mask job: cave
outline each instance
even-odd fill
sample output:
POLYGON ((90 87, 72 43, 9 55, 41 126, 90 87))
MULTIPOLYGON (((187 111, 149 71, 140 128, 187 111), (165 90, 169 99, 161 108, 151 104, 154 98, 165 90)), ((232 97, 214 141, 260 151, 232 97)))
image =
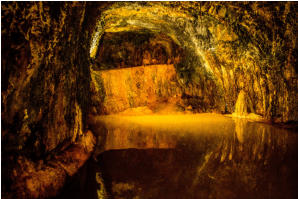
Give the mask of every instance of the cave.
POLYGON ((46 2, 1 2, 1 197, 5 199, 20 198, 61 198, 122 199, 152 198, 179 199, 202 198, 227 199, 239 198, 256 199, 260 198, 285 199, 298 198, 298 90, 297 39, 297 2, 291 2, 46 2))

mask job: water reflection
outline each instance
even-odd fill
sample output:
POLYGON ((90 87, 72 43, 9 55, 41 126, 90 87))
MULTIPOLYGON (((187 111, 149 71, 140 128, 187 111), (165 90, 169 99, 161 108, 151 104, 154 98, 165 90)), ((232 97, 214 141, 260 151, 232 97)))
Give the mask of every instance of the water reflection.
POLYGON ((153 148, 176 148, 177 142, 186 137, 210 136, 217 135, 223 136, 230 133, 231 129, 234 129, 235 124, 230 118, 221 116, 216 114, 197 114, 185 115, 182 114, 178 115, 156 115, 134 116, 121 116, 117 115, 101 116, 97 118, 94 122, 96 126, 95 129, 100 130, 95 133, 101 138, 105 136, 104 149, 100 149, 105 151, 113 149, 119 149, 136 148, 140 149, 153 148))
MULTIPOLYGON (((292 132, 265 124, 252 122, 242 119, 234 119, 212 114, 199 115, 155 116, 141 116, 128 117, 110 116, 97 118, 96 123, 98 129, 105 129, 97 132, 99 139, 105 139, 105 145, 99 145, 96 154, 97 162, 92 160, 89 163, 102 173, 106 193, 109 198, 162 198, 166 199, 183 198, 298 198, 296 188, 298 184, 298 176, 297 172, 298 164, 298 143, 297 134, 292 132)), ((92 169, 87 169, 89 178, 94 178, 96 172, 92 169)), ((92 189, 88 188, 88 192, 95 192, 100 189, 95 187, 92 189)))

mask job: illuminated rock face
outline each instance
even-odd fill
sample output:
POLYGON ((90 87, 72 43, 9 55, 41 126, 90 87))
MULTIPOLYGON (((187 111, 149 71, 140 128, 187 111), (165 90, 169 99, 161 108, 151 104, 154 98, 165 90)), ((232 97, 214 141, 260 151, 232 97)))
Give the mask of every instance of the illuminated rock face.
POLYGON ((216 88, 214 83, 198 85, 191 84, 185 85, 180 78, 177 73, 174 65, 150 65, 148 66, 143 66, 118 69, 96 71, 92 71, 92 80, 95 98, 99 100, 100 106, 95 106, 93 109, 93 113, 113 114, 121 112, 131 108, 143 107, 146 106, 154 112, 159 111, 164 108, 172 106, 172 110, 167 110, 172 112, 183 111, 189 109, 193 112, 202 112, 218 110, 224 113, 224 109, 220 109, 214 98, 216 98, 214 91, 216 88))
MULTIPOLYGON (((174 63, 178 75, 184 87, 192 86, 201 87, 201 96, 209 96, 202 101, 206 112, 215 109, 219 112, 234 112, 237 99, 240 91, 245 92, 249 112, 258 114, 266 118, 284 122, 293 120, 297 120, 297 69, 295 65, 294 53, 296 37, 294 33, 296 25, 295 17, 296 13, 296 3, 283 3, 269 4, 256 2, 244 3, 208 3, 193 2, 189 3, 173 2, 164 3, 150 2, 148 3, 116 3, 106 7, 98 18, 101 24, 99 29, 111 40, 116 39, 116 35, 132 32, 136 34, 145 30, 154 35, 165 35, 173 41, 158 38, 163 42, 162 48, 166 49, 164 43, 175 43, 181 49, 178 63, 174 63)), ((100 44, 98 40, 99 53, 95 56, 103 56, 101 47, 106 48, 104 35, 100 44)), ((128 51, 134 54, 130 49, 135 49, 134 44, 130 43, 128 51)), ((114 67, 121 66, 121 62, 115 61, 114 67)), ((112 52, 116 55, 122 52, 120 49, 112 52)), ((143 57, 148 56, 144 52, 143 57)))
POLYGON ((173 65, 154 65, 152 66, 144 66, 129 68, 100 71, 96 72, 103 82, 103 87, 105 96, 103 104, 103 107, 106 113, 109 114, 121 112, 129 108, 146 106, 153 107, 160 103, 178 103, 181 98, 181 91, 178 84, 175 69, 173 65))
POLYGON ((247 99, 246 95, 244 91, 240 91, 240 92, 237 99, 235 106, 235 114, 242 115, 246 115, 248 111, 247 105, 248 103, 247 104, 247 99))
POLYGON ((29 160, 52 159, 56 153, 62 151, 86 134, 87 125, 86 116, 90 113, 99 115, 113 113, 140 106, 154 105, 163 100, 184 108, 191 107, 192 112, 216 112, 237 113, 237 98, 246 103, 248 113, 256 113, 268 119, 278 122, 298 121, 297 98, 298 100, 296 52, 297 2, 279 2, 275 3, 251 2, 122 2, 97 3, 75 2, 70 3, 32 2, 6 2, 1 5, 2 13, 1 107, 2 113, 2 137, 3 167, 8 168, 4 180, 8 185, 14 182, 10 175, 16 162, 12 161, 8 165, 8 159, 16 160, 18 155, 29 160), (120 81, 101 70, 139 66, 144 64, 144 75, 136 74, 137 69, 122 69, 127 72, 117 74, 120 81), (155 71, 150 69, 150 65, 162 65, 155 71), (163 83, 153 81, 152 75, 163 83), (150 83, 142 83, 147 78, 150 83), (102 79, 100 73, 106 73, 102 79), (130 83, 124 85, 125 79, 130 83), (163 72, 163 66, 168 69, 163 72))

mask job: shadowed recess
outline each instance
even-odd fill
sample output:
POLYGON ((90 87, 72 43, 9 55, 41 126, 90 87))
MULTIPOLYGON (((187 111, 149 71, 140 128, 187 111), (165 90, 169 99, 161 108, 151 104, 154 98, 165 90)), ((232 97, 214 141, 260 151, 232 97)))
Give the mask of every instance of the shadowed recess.
POLYGON ((297 49, 297 2, 37 2, 1 2, 1 183, 1 198, 168 198, 297 198, 297 177, 294 171, 297 165, 298 80, 297 49))

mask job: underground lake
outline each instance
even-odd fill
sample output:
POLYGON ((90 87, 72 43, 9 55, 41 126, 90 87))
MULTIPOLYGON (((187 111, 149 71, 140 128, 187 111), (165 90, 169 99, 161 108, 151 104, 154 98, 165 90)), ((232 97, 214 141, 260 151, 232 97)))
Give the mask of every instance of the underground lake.
POLYGON ((296 187, 298 180, 298 133, 267 124, 244 119, 234 118, 217 114, 178 114, 176 115, 153 115, 129 116, 117 115, 101 116, 94 119, 93 123, 98 140, 104 140, 105 145, 97 145, 93 157, 80 170, 66 187, 60 198, 119 198, 147 199, 162 198, 166 199, 191 198, 248 198, 252 199, 275 198, 297 198, 298 191, 296 187))
POLYGON ((298 3, 293 1, 276 2, 258 1, 237 2, 219 1, 99 1, 2 1, 1 6, 1 198, 6 199, 231 199, 298 199, 298 112, 297 15, 298 3))

